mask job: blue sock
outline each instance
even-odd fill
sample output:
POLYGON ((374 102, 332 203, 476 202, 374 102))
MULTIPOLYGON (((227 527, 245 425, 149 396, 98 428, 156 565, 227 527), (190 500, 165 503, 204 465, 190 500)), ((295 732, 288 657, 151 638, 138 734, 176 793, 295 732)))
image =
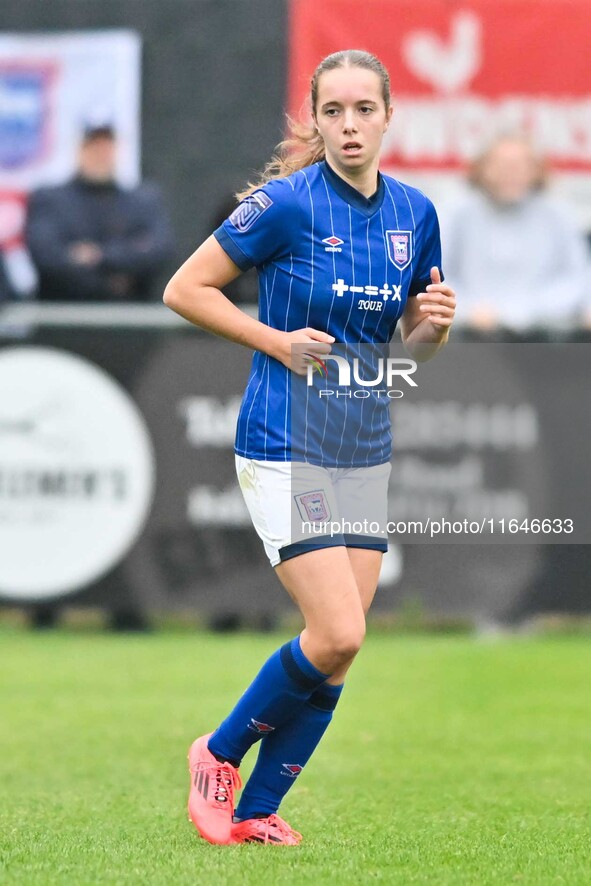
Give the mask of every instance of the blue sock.
POLYGON ((296 637, 278 650, 269 658, 229 715, 212 735, 208 743, 209 750, 218 757, 222 757, 238 764, 251 745, 265 736, 271 734, 291 718, 310 696, 329 676, 319 671, 306 657, 301 648, 300 638, 296 637))
POLYGON ((276 812, 282 800, 311 756, 320 741, 330 722, 344 685, 333 685, 326 683, 316 690, 298 712, 280 729, 266 736, 262 742, 254 769, 245 787, 236 810, 236 818, 243 820, 276 812))

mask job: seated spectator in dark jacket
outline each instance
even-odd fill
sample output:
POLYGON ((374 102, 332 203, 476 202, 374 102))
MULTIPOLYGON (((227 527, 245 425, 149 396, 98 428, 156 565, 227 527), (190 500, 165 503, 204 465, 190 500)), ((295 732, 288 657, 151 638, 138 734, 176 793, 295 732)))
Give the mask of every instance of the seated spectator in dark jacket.
POLYGON ((88 126, 84 131, 80 147, 78 169, 74 178, 61 186, 41 189, 31 194, 26 227, 27 245, 39 274, 39 299, 54 301, 145 301, 155 297, 154 288, 160 272, 173 256, 173 238, 170 223, 157 186, 144 184, 132 189, 123 188, 115 181, 116 135, 110 124, 88 126))

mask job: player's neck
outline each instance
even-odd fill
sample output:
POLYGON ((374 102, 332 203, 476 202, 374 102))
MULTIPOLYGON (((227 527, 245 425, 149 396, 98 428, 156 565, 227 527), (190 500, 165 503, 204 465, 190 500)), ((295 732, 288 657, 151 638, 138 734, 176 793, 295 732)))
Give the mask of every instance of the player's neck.
POLYGON ((337 175, 367 198, 372 197, 376 192, 378 188, 378 163, 372 164, 370 168, 357 170, 347 169, 345 170, 329 162, 327 157, 326 162, 337 175))

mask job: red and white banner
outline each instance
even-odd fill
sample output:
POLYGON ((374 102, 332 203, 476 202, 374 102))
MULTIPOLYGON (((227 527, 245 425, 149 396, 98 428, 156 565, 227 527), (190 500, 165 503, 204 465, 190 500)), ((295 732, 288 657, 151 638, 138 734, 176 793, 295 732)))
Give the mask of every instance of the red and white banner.
POLYGON ((494 134, 517 130, 530 134, 555 169, 567 175, 572 189, 581 200, 581 186, 588 189, 584 200, 591 206, 591 70, 588 59, 591 42, 591 14, 588 0, 556 0, 545 2, 530 0, 349 0, 291 0, 289 110, 297 116, 308 92, 310 76, 323 56, 343 48, 363 48, 375 53, 390 71, 395 117, 384 142, 384 167, 442 174, 460 170, 494 134))

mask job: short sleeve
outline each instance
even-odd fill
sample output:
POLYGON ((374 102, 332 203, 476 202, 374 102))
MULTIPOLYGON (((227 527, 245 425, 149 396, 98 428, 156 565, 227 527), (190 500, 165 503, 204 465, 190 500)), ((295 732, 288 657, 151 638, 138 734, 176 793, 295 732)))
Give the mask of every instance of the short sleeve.
POLYGON ((226 220, 214 231, 213 235, 235 264, 243 271, 277 258, 283 254, 289 253, 294 234, 298 228, 298 205, 291 181, 287 179, 277 179, 269 182, 262 188, 254 192, 243 200, 226 220))
POLYGON ((409 296, 414 296, 425 289, 427 285, 431 284, 430 270, 434 265, 440 269, 441 279, 445 280, 441 266, 441 246, 439 222, 435 208, 429 199, 425 197, 425 212, 422 220, 415 234, 416 241, 419 246, 418 257, 415 267, 409 291, 409 296))

